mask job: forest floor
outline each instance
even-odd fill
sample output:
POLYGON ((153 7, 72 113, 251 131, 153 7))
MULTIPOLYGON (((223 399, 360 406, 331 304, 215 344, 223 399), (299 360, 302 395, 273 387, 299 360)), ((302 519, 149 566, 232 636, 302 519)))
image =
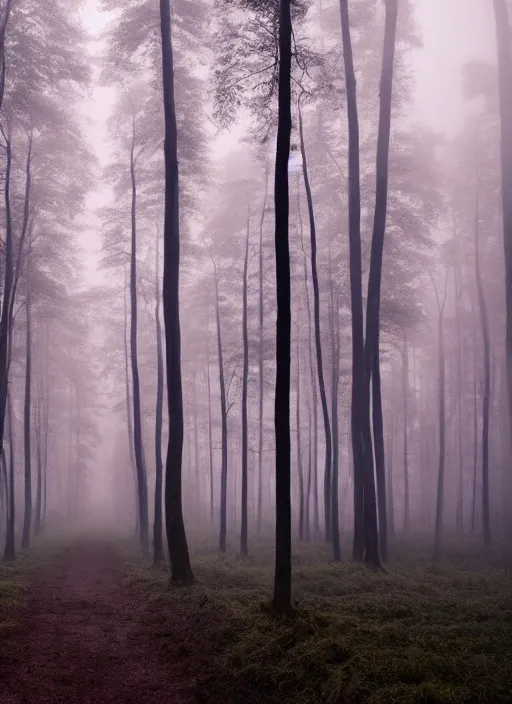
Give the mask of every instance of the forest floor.
POLYGON ((160 653, 159 642, 150 629, 138 618, 140 611, 136 596, 125 584, 126 564, 119 549, 110 543, 84 540, 57 550, 47 548, 44 553, 0 568, 0 704, 142 704, 153 702, 180 704, 188 700, 182 694, 171 664, 160 653))
POLYGON ((196 583, 191 587, 170 587, 167 569, 154 569, 126 544, 91 540, 58 547, 51 545, 9 566, 0 566, 0 704, 92 703, 103 704, 125 703, 298 704, 512 704, 512 570, 497 553, 482 554, 477 545, 466 544, 445 553, 443 566, 432 566, 429 547, 395 545, 387 574, 375 574, 348 561, 333 565, 323 544, 295 546, 293 556, 295 617, 276 621, 268 609, 272 585, 272 551, 268 545, 252 546, 252 556, 242 559, 233 552, 220 556, 215 549, 192 539, 196 583))

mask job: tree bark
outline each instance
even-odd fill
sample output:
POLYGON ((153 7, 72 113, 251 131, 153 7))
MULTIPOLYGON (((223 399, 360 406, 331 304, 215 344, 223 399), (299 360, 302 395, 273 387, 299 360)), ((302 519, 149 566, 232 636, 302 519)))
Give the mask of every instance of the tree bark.
POLYGON ((475 270, 483 344, 484 358, 484 377, 482 407, 482 519, 484 544, 488 547, 491 543, 490 509, 489 502, 489 429, 490 407, 490 337, 487 307, 481 272, 479 246, 479 178, 477 174, 477 187, 475 209, 475 270))
POLYGON ((297 467, 299 486, 299 540, 304 541, 304 483, 301 440, 301 425, 300 402, 301 404, 300 387, 301 380, 300 373, 300 309, 298 306, 297 325, 297 338, 296 343, 297 365, 297 371, 296 382, 297 386, 296 407, 296 425, 297 441, 296 445, 297 451, 297 467))
POLYGON ((339 305, 335 295, 331 274, 330 278, 331 298, 331 353, 332 361, 331 394, 332 440, 332 476, 331 499, 331 531, 333 551, 333 559, 336 563, 341 561, 341 554, 339 520, 339 444, 338 411, 339 367, 339 353, 340 349, 339 338, 339 305))
POLYGON ((340 8, 345 75, 348 127, 349 195, 349 261, 352 328, 352 375, 351 426, 354 478, 354 532, 352 558, 358 562, 364 559, 366 546, 364 496, 364 475, 365 451, 363 435, 362 419, 364 387, 364 340, 363 317, 362 278, 361 227, 360 154, 356 80, 353 57, 349 15, 348 0, 340 0, 340 8))
POLYGON ((439 453, 438 476, 436 507, 435 531, 434 554, 434 562, 438 562, 441 556, 443 524, 444 492, 446 426, 445 397, 445 367, 444 344, 444 307, 446 298, 447 286, 447 281, 446 279, 443 303, 441 303, 436 288, 436 296, 438 308, 438 352, 439 386, 439 413, 438 417, 439 427, 439 453))
POLYGON ((263 414, 264 392, 264 305, 263 278, 263 229, 268 193, 268 166, 265 167, 265 189, 263 207, 261 213, 259 229, 259 361, 259 424, 258 447, 258 487, 257 510, 257 524, 258 534, 261 533, 263 499, 263 478, 262 474, 263 462, 263 414))
POLYGON ((215 302, 217 335, 217 343, 219 374, 220 400, 221 406, 221 484, 220 509, 220 519, 219 548, 221 552, 226 552, 227 528, 227 479, 228 457, 227 413, 227 408, 223 357, 220 310, 218 279, 217 268, 214 260, 213 260, 215 283, 215 294, 216 298, 215 302))
POLYGON ((297 194, 297 203, 303 253, 303 262, 304 282, 306 297, 306 305, 308 320, 308 349, 311 389, 312 419, 312 427, 311 469, 312 481, 313 507, 313 533, 314 539, 318 539, 320 534, 319 511, 318 486, 318 418, 317 375, 315 375, 315 367, 313 349, 313 330, 308 283, 308 277, 307 256, 303 244, 303 227, 300 206, 300 189, 298 183, 297 194))
POLYGON ((143 457, 140 388, 138 361, 137 337, 138 333, 137 286, 137 230, 136 219, 137 197, 137 188, 135 170, 135 116, 133 122, 132 140, 130 155, 130 169, 132 196, 131 207, 131 241, 130 264, 130 301, 131 305, 130 328, 130 341, 133 407, 134 450, 137 478, 140 540, 143 553, 147 553, 149 549, 148 506, 146 474, 143 457))
POLYGON ((211 401, 210 367, 210 362, 208 357, 207 366, 207 378, 208 400, 208 429, 209 451, 209 470, 210 492, 210 520, 213 525, 214 519, 214 486, 213 451, 212 424, 211 401))
MULTIPOLYGON (((380 85, 380 102, 376 170, 376 193, 368 285, 365 350, 365 413, 370 413, 370 401, 369 388, 372 372, 377 373, 372 382, 376 387, 374 395, 373 416, 377 482, 379 492, 379 510, 381 529, 386 526, 385 473, 385 454, 382 427, 382 406, 380 400, 380 357, 379 353, 380 309, 382 266, 387 214, 389 155, 394 60, 398 14, 398 0, 385 0, 385 27, 380 85)), ((371 495, 366 520, 370 520, 370 524, 367 528, 373 535, 377 529, 377 523, 373 515, 373 503, 371 495)), ((373 458, 368 450, 368 458, 372 460, 365 473, 369 478, 369 487, 365 486, 365 510, 367 505, 366 496, 367 492, 372 492, 373 466, 373 458)), ((381 534, 380 546, 386 548, 386 541, 381 534)), ((375 534, 370 539, 375 542, 375 534)))
POLYGON ((331 513, 332 505, 331 489, 332 479, 331 473, 332 467, 332 443, 330 422, 329 418, 323 368, 320 321, 320 297, 317 267, 317 255, 316 226, 312 196, 307 165, 307 157, 305 147, 301 106, 299 97, 298 104, 299 132, 303 175, 307 201, 310 229, 311 255, 311 267, 313 290, 314 323, 315 343, 318 379, 324 427, 326 452, 325 457, 324 484, 324 506, 325 536, 327 541, 331 542, 332 517, 331 513))
MULTIPOLYGON (((24 516, 22 538, 22 542, 21 546, 23 550, 29 549, 31 533, 32 513, 32 488, 31 465, 31 383, 32 361, 32 341, 31 300, 30 269, 27 265, 26 278, 27 293, 26 304, 26 356, 25 379, 24 418, 24 495, 25 499, 24 508, 24 516)), ((30 254, 29 252, 28 264, 30 261, 30 254)))
POLYGON ((507 380, 511 437, 512 439, 512 92, 509 88, 512 84, 512 65, 511 30, 507 4, 506 0, 493 0, 496 26, 501 127, 501 186, 504 247, 506 294, 506 342, 507 380))
POLYGON ((249 363, 248 318, 248 273, 249 239, 250 225, 248 212, 244 260, 243 279, 243 318, 242 322, 243 332, 243 368, 242 391, 242 476, 241 499, 241 538, 240 547, 242 555, 248 555, 248 385, 249 363))
POLYGON ((4 561, 13 561, 16 559, 15 540, 15 470, 14 447, 13 417, 11 396, 8 392, 7 403, 7 407, 9 431, 9 488, 8 511, 8 519, 5 548, 3 557, 4 561))
POLYGON ((136 519, 136 535, 140 537, 139 507, 137 477, 137 473, 135 461, 133 435, 132 410, 132 405, 130 389, 129 372, 128 330, 128 316, 126 296, 127 283, 126 270, 125 271, 125 278, 123 294, 124 300, 124 335, 123 339, 124 343, 125 375, 126 406, 128 442, 129 447, 130 465, 133 477, 134 485, 134 492, 136 519))
POLYGON ((157 234, 155 265, 155 310, 157 361, 157 390, 155 414, 155 490, 153 536, 153 562, 157 564, 164 561, 162 505, 163 462, 162 455, 163 398, 163 362, 162 339, 160 316, 159 257, 159 234, 157 234))
POLYGON ((182 510, 183 405, 181 370, 181 342, 179 308, 179 276, 180 254, 179 211, 179 195, 176 116, 174 93, 174 76, 170 5, 169 0, 160 0, 163 94, 165 129, 164 154, 165 160, 165 197, 163 303, 165 327, 167 381, 169 421, 169 436, 166 469, 165 502, 167 536, 173 581, 188 582, 193 580, 182 510))
POLYGON ((278 128, 277 135, 274 194, 275 208, 275 244, 277 299, 275 421, 276 459, 276 540, 273 606, 275 611, 280 614, 289 612, 291 608, 291 513, 290 480, 291 467, 290 424, 291 287, 289 245, 289 187, 288 170, 291 130, 291 50, 292 30, 290 0, 281 0, 279 8, 278 128))
POLYGON ((402 379, 403 405, 403 439, 404 493, 404 532, 408 532, 410 528, 410 494, 409 485, 408 446, 408 424, 409 420, 408 416, 409 412, 408 404, 409 390, 409 372, 407 339, 405 331, 403 332, 402 379))

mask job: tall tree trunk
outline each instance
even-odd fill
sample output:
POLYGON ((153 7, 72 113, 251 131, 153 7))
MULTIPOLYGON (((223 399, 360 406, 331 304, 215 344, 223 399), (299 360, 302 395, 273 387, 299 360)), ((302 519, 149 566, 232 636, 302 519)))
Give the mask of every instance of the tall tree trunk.
POLYGON ((296 343, 297 365, 297 373, 296 420, 297 441, 296 445, 297 451, 297 467, 299 486, 299 540, 304 541, 304 483, 301 440, 301 422, 300 405, 301 401, 300 394, 300 385, 301 381, 300 372, 300 307, 298 307, 297 324, 297 338, 296 343))
POLYGON ((209 450, 209 466, 210 474, 209 472, 210 490, 210 520, 213 525, 214 519, 214 486, 213 451, 212 424, 211 401, 210 367, 210 362, 208 357, 207 368, 207 378, 208 400, 208 428, 209 450))
POLYGON ((15 542, 15 467, 14 444, 13 419, 11 395, 12 394, 8 393, 7 402, 7 408, 9 432, 9 488, 8 511, 8 519, 6 539, 3 557, 4 561, 13 561, 16 559, 15 542))
POLYGON ((176 114, 174 94, 174 76, 170 5, 169 0, 160 0, 163 92, 165 127, 164 153, 165 159, 165 202, 163 299, 165 329, 167 382, 169 420, 169 436, 166 466, 165 503, 166 517, 166 528, 173 581, 193 581, 182 508, 183 405, 181 370, 181 344, 179 306, 179 276, 180 254, 179 211, 179 193, 176 114))
POLYGON ((138 494, 137 473, 135 460, 133 436, 132 409, 129 375, 129 361, 128 338, 128 315, 126 295, 127 285, 127 278, 125 269, 124 301, 124 339, 125 382, 126 402, 127 427, 130 463, 134 484, 134 492, 136 519, 136 535, 140 537, 139 505, 138 494))
POLYGON ((215 298, 217 341, 221 414, 221 485, 220 508, 220 519, 219 548, 221 552, 226 552, 227 526, 227 486, 228 452, 227 415, 227 409, 223 355, 218 280, 218 275, 216 265, 214 260, 212 260, 214 265, 215 287, 215 298))
POLYGON ((438 476, 436 508, 435 531, 434 554, 434 562, 438 562, 441 556, 443 523, 444 492, 445 456, 446 432, 445 391, 445 367, 444 344, 444 309, 448 282, 446 277, 444 296, 442 303, 441 302, 436 288, 436 295, 438 310, 438 351, 439 385, 439 413, 438 417, 439 427, 439 453, 438 476))
POLYGON ((259 423, 258 446, 258 487, 257 510, 257 525, 258 533, 261 533, 263 499, 263 478, 262 474, 263 464, 263 415, 264 393, 264 304, 263 277, 263 229, 268 193, 268 167, 266 164, 265 173, 265 187, 264 200, 260 218, 259 233, 259 361, 259 423))
POLYGON ((42 484, 43 480, 42 476, 43 470, 42 447, 42 413, 41 409, 42 401, 42 393, 41 382, 42 370, 40 364, 38 373, 36 379, 37 398, 35 406, 35 427, 36 449, 36 465, 37 469, 36 480, 36 505, 34 531, 35 535, 39 536, 41 531, 42 515, 42 484))
POLYGON ((339 354, 340 350, 339 339, 339 305, 335 295, 331 273, 330 279, 331 309, 331 352, 332 362, 331 395, 332 441, 332 476, 331 499, 331 517, 332 525, 331 530, 333 550, 333 560, 338 563, 341 559, 341 554, 339 520, 339 444, 338 411, 339 365, 339 354))
POLYGON ((304 282, 306 297, 306 305, 308 320, 308 348, 311 390, 312 415, 313 423, 311 461, 313 504, 313 533, 314 539, 318 539, 320 534, 319 513, 318 480, 318 412, 317 381, 318 377, 315 373, 315 367, 313 349, 313 331, 308 282, 308 276, 307 257, 303 241, 303 225, 300 206, 300 182, 297 183, 297 204, 300 227, 301 238, 301 242, 303 253, 303 262, 304 282))
POLYGON ((372 419, 375 455, 379 529, 379 539, 380 555, 385 562, 388 556, 388 527, 385 452, 381 386, 379 341, 377 341, 377 350, 374 356, 371 384, 372 396, 372 419))
POLYGON ((159 256, 159 233, 157 232, 155 267, 155 310, 157 361, 157 390, 155 414, 155 489, 153 535, 153 558, 155 565, 165 560, 163 542, 162 499, 163 466, 162 453, 163 400, 163 383, 164 379, 161 323, 160 318, 159 256))
POLYGON ((248 211, 244 261, 243 280, 243 318, 242 322, 243 330, 243 367, 242 390, 242 476, 241 499, 241 540, 240 547, 242 555, 248 555, 248 385, 249 363, 248 318, 248 273, 249 239, 250 224, 248 211))
POLYGON ((408 361, 409 359, 406 334, 404 330, 403 335, 403 356, 402 373, 403 405, 403 455, 404 477, 404 532, 408 532, 410 528, 410 492, 409 485, 408 446, 408 437, 409 409, 408 405, 409 389, 409 366, 408 361))
MULTIPOLYGON (((398 0, 385 0, 385 27, 380 84, 380 103, 376 168, 376 192, 368 285, 365 351, 365 386, 364 413, 370 415, 370 397, 369 388, 372 372, 375 371, 377 378, 372 379, 376 389, 373 408, 375 456, 381 527, 386 524, 385 477, 382 408, 380 401, 380 370, 379 347, 382 265, 387 215, 389 156, 394 61, 398 12, 398 0)), ((372 464, 365 467, 365 507, 367 527, 372 545, 376 541, 377 523, 374 513, 372 492, 373 476, 373 454, 367 449, 365 460, 366 466, 369 459, 372 464)), ((377 538, 377 553, 371 562, 379 563, 377 538)), ((381 547, 384 542, 381 535, 381 547)))
POLYGON ((12 4, 12 0, 6 0, 5 7, 4 5, 0 19, 0 109, 2 107, 5 89, 6 64, 5 51, 5 46, 6 32, 10 16, 12 4))
POLYGON ((143 552, 147 553, 149 549, 148 504, 146 472, 143 457, 140 388, 137 343, 138 328, 137 289, 137 228, 136 219, 137 197, 137 188, 135 172, 135 117, 133 117, 132 138, 130 157, 130 169, 132 194, 131 209, 131 242, 130 265, 130 300, 131 306, 130 329, 130 341, 133 405, 134 451, 137 477, 140 541, 143 552))
POLYGON ((512 92, 509 88, 512 84, 512 65, 511 30, 507 4, 507 0, 493 0, 496 24, 501 126, 501 185, 504 246, 506 293, 506 342, 507 378, 510 424, 512 430, 512 92))
POLYGON ((394 439, 394 423, 393 412, 391 409, 391 414, 388 439, 388 457, 387 468, 388 476, 387 485, 388 489, 387 493, 388 507, 387 513, 389 532, 389 536, 394 539, 395 535, 394 505, 393 484, 393 463, 394 459, 393 455, 394 439))
POLYGON ((332 465, 332 447, 331 430, 328 410, 323 368, 320 321, 320 297, 317 267, 317 255, 316 226, 312 196, 307 165, 307 157, 305 148, 300 97, 298 103, 298 109, 300 144, 302 160, 302 168, 307 201, 310 229, 311 253, 311 267, 313 290, 314 324, 316 357, 319 387, 324 427, 326 449, 325 454, 324 487, 324 506, 325 534, 326 540, 330 542, 332 538, 331 530, 332 526, 332 517, 331 512, 332 506, 331 489, 332 479, 331 475, 332 465))
POLYGON ((3 440, 4 436, 5 414, 8 391, 9 353, 9 339, 12 327, 12 309, 11 300, 13 293, 13 241, 12 220, 10 196, 12 161, 11 135, 9 130, 5 136, 6 146, 6 163, 4 192, 6 225, 4 252, 4 281, 2 305, 0 324, 0 453, 4 450, 3 440))
POLYGON ((464 520, 463 511, 464 507, 463 492, 463 466, 464 462, 463 453, 463 423, 462 410, 463 406, 462 375, 463 366, 462 351, 461 323, 460 320, 460 298, 462 291, 462 284, 459 266, 456 264, 454 273, 455 283, 454 289, 455 303, 455 309, 457 333, 457 395, 458 417, 458 448, 459 470, 458 495, 457 504, 456 522, 457 528, 462 535, 464 531, 464 520))
POLYGON ((361 420, 364 385, 364 341, 363 318, 361 237, 360 225, 361 221, 360 162, 359 127, 356 86, 356 78, 353 57, 349 15, 348 0, 340 0, 340 9, 345 73, 348 132, 349 191, 348 195, 349 207, 349 261, 352 328, 352 377, 351 426, 354 478, 354 532, 352 556, 355 561, 363 561, 365 554, 364 466, 365 452, 361 420))
POLYGON ((275 415, 276 464, 276 540, 273 606, 277 613, 287 613, 291 607, 291 508, 290 485, 291 462, 290 429, 291 290, 289 244, 289 189, 288 170, 291 130, 291 50, 292 29, 290 0, 281 0, 279 10, 278 126, 277 135, 274 193, 275 207, 275 243, 277 298, 275 415))
POLYGON ((482 414, 482 515, 484 544, 488 547, 491 543, 490 511, 489 500, 489 428, 490 406, 490 336, 487 307, 481 272, 479 246, 479 178, 477 174, 477 187, 475 209, 475 269, 484 353, 484 376, 482 414))
POLYGON ((307 406, 308 416, 308 469, 304 507, 304 540, 309 542, 311 535, 310 505, 312 485, 312 472, 313 460, 312 453, 313 449, 312 440, 312 434, 311 411, 309 402, 307 406))
POLYGON ((32 488, 31 465, 31 384, 32 334, 31 311, 31 290, 29 266, 27 266, 26 277, 27 294, 26 303, 26 357, 25 380, 24 417, 24 485, 25 491, 24 516, 22 538, 22 550, 29 550, 31 532, 32 512, 32 488))
MULTIPOLYGON (((473 476, 472 499, 471 532, 473 535, 476 530, 476 491, 477 479, 478 457, 478 410, 477 387, 477 353, 476 326, 473 326, 473 341, 473 476)), ((472 304, 473 319, 475 316, 474 310, 472 304)))

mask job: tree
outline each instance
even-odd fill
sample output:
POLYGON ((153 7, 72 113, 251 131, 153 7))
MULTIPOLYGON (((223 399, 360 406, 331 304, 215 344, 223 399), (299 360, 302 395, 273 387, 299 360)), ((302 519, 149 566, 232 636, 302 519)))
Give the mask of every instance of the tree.
POLYGON ((482 502, 483 536, 485 545, 490 547, 491 541, 490 508, 489 501, 489 427, 490 405, 490 338, 488 314, 481 270, 479 236, 479 176, 477 167, 477 176, 475 206, 475 273, 480 314, 484 356, 484 383, 482 405, 482 502))
POLYGON ((162 528, 162 475, 163 471, 162 452, 162 428, 163 406, 163 375, 164 377, 161 325, 160 318, 160 297, 159 274, 159 234, 157 230, 157 236, 155 262, 155 311, 157 354, 157 393, 155 415, 155 462, 156 468, 155 487, 153 539, 153 557, 155 565, 165 560, 164 554, 162 528))
POLYGON ((290 151, 291 119, 291 54, 292 28, 290 0, 280 0, 279 11, 279 66, 278 89, 278 121, 274 191, 275 215, 275 237, 277 304, 275 416, 276 456, 276 547, 273 606, 277 613, 284 614, 291 609, 291 552, 290 447, 290 365, 291 343, 291 314, 289 232, 289 195, 288 166, 290 151))
POLYGON ((249 249, 250 217, 250 213, 248 211, 243 274, 243 311, 242 318, 243 340, 243 365, 242 388, 242 484, 241 517, 241 555, 248 555, 248 434, 248 392, 249 358, 248 321, 248 271, 249 249))
POLYGON ((179 195, 176 112, 174 98, 173 53, 171 39, 171 20, 169 0, 160 0, 162 64, 163 97, 165 128, 164 156, 165 162, 165 199, 163 301, 165 331, 169 426, 168 450, 167 454, 165 495, 166 527, 173 581, 189 581, 193 580, 183 517, 182 504, 183 403, 182 398, 180 325, 179 310, 179 276, 180 254, 179 219, 179 195))
POLYGON ((511 29, 506 0, 493 0, 496 25, 496 31, 498 58, 499 95, 500 107, 501 135, 500 155, 501 161, 501 187, 506 289, 506 333, 507 375, 509 410, 512 429, 512 96, 510 90, 512 79, 511 29))
POLYGON ((380 544, 384 558, 387 552, 387 529, 385 483, 385 458, 380 381, 379 337, 382 266, 386 225, 388 189, 389 153, 391 122, 393 74, 398 14, 398 0, 387 0, 385 4, 386 15, 380 89, 380 103, 377 154, 374 222, 370 258, 370 268, 368 282, 365 351, 365 392, 367 396, 368 414, 370 405, 369 386, 371 379, 373 396, 373 430, 379 505, 380 544))

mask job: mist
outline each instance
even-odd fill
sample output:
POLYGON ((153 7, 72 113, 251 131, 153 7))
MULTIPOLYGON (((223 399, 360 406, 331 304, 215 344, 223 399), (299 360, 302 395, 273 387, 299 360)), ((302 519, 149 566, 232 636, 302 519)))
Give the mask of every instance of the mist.
POLYGON ((369 702, 511 702, 512 502, 512 101, 511 4, 505 0, 218 0, 214 3, 160 0, 0 0, 0 558, 0 700, 7 702, 369 702))

